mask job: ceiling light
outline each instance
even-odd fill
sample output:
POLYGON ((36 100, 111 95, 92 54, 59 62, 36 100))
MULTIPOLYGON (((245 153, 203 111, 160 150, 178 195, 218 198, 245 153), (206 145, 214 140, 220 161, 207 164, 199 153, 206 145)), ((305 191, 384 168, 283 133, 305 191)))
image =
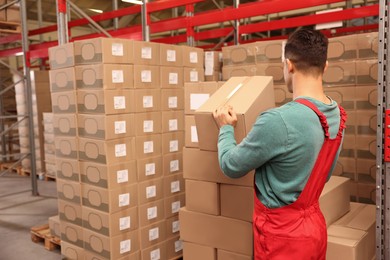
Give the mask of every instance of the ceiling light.
POLYGON ((89 8, 90 11, 98 13, 103 13, 103 11, 99 9, 95 9, 89 8))
POLYGON ((141 5, 143 5, 143 1, 141 0, 122 0, 122 2, 131 3, 141 5))

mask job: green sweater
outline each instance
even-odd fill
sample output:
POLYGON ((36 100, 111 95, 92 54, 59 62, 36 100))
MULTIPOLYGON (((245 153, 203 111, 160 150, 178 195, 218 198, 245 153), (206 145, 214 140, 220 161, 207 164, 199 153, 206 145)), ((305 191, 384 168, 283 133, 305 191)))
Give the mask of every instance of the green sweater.
MULTIPOLYGON (((264 205, 269 208, 276 208, 290 204, 298 198, 308 179, 324 140, 324 133, 317 115, 309 108, 297 102, 290 102, 280 107, 272 109, 262 113, 257 119, 251 130, 241 143, 237 145, 234 136, 234 128, 228 124, 220 128, 218 144, 218 154, 220 166, 225 175, 232 178, 240 178, 255 168, 255 184, 259 192, 257 196, 264 205)), ((329 105, 308 97, 299 97, 307 99, 314 103, 328 119, 330 138, 335 138, 339 129, 340 115, 338 104, 334 101, 329 105)), ((328 176, 329 179, 336 163, 341 147, 338 152, 328 176)))

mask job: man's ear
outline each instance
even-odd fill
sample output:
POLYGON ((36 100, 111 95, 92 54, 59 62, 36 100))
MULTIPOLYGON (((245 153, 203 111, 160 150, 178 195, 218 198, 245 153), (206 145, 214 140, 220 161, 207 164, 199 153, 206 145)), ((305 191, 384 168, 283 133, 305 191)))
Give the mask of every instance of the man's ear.
POLYGON ((287 69, 288 69, 288 73, 294 73, 295 67, 294 69, 294 64, 289 60, 291 59, 286 59, 287 69))
POLYGON ((328 61, 326 61, 324 69, 324 74, 327 69, 328 67, 328 61))

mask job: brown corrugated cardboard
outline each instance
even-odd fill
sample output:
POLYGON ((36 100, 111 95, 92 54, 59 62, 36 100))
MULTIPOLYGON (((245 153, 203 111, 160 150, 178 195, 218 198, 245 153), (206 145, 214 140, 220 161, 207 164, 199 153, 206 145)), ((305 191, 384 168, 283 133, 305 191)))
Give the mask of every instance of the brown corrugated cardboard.
POLYGON ((67 43, 52 47, 48 49, 49 61, 50 67, 52 70, 55 69, 70 67, 74 66, 75 63, 74 58, 74 46, 72 41, 71 43, 67 43))
POLYGON ((7 8, 6 11, 7 22, 19 23, 19 24, 21 23, 21 19, 20 10, 19 6, 15 4, 15 5, 12 6, 7 8))
POLYGON ((204 50, 200 48, 186 46, 182 45, 181 48, 182 48, 183 62, 183 66, 186 67, 204 67, 204 50))
POLYGON ((158 200, 163 199, 164 195, 164 193, 163 178, 158 178, 156 179, 148 180, 141 182, 138 183, 138 205, 142 205, 150 202, 158 200))
POLYGON ((217 260, 217 249, 211 247, 198 244, 185 241, 183 241, 183 259, 190 260, 200 260, 198 259, 207 260, 217 260))
POLYGON ((205 75, 205 81, 218 81, 222 80, 222 76, 223 76, 221 72, 219 71, 214 71, 210 74, 212 75, 205 75))
POLYGON ((141 251, 142 255, 142 260, 147 260, 164 259, 168 259, 166 255, 165 241, 160 243, 155 245, 148 248, 144 249, 141 251))
POLYGON ((114 164, 109 164, 109 165, 93 163, 91 162, 81 161, 79 162, 80 168, 80 172, 81 182, 84 183, 104 188, 110 189, 114 189, 121 186, 125 186, 129 184, 137 182, 136 165, 136 161, 132 161, 114 164))
POLYGON ((135 131, 137 136, 162 133, 162 117, 161 112, 146 112, 142 113, 136 113, 135 116, 135 131))
POLYGON ((283 50, 282 48, 283 44, 283 40, 274 40, 270 41, 260 41, 253 43, 253 46, 255 54, 256 59, 256 63, 280 63, 282 60, 282 54, 283 50))
POLYGON ((70 68, 57 69, 53 69, 49 71, 50 81, 50 88, 51 92, 53 92, 74 91, 76 88, 74 67, 70 67, 70 68))
MULTIPOLYGON (((220 205, 221 215, 227 217, 252 222, 253 218, 254 192, 254 189, 251 187, 247 187, 234 185, 220 184, 220 205)), ((187 194, 188 192, 188 185, 186 185, 187 194)), ((186 204, 187 208, 189 206, 186 204)))
POLYGON ((188 82, 192 83, 197 82, 203 82, 205 78, 204 72, 204 68, 184 68, 184 81, 185 83, 188 82))
POLYGON ((48 222, 50 231, 50 234, 53 236, 57 236, 55 237, 60 238, 61 234, 60 227, 60 220, 59 215, 57 215, 48 218, 48 222))
POLYGON ((82 227, 64 221, 60 221, 61 235, 61 241, 67 242, 73 245, 83 248, 83 233, 84 231, 82 227))
POLYGON ((137 184, 129 184, 129 185, 110 190, 90 185, 85 184, 81 184, 82 188, 82 205, 94 209, 104 212, 109 213, 115 213, 125 209, 131 208, 138 205, 138 188, 137 184))
POLYGON ((223 62, 223 66, 236 65, 240 65, 255 64, 255 52, 254 45, 252 44, 242 44, 244 45, 233 46, 223 47, 222 50, 223 62))
POLYGON ((152 89, 150 88, 158 89, 161 87, 160 76, 160 67, 158 66, 146 65, 135 65, 134 68, 134 86, 135 88, 139 88, 152 89))
POLYGON ((210 76, 212 71, 220 71, 222 66, 222 52, 218 51, 206 51, 204 52, 205 74, 206 76, 210 76))
POLYGON ((95 38, 91 39, 76 41, 74 43, 74 48, 75 64, 79 65, 80 64, 109 63, 133 64, 134 60, 133 51, 133 41, 124 39, 112 38, 95 38))
POLYGON ((76 91, 69 91, 65 92, 53 93, 51 95, 52 106, 52 109, 53 113, 76 113, 77 111, 77 106, 76 91))
POLYGON ((195 119, 196 118, 192 115, 186 115, 185 118, 185 146, 188 147, 192 147, 196 148, 199 147, 198 140, 198 136, 196 128, 195 119))
POLYGON ((337 176, 345 177, 349 178, 353 180, 356 180, 356 176, 355 178, 356 172, 356 159, 354 158, 349 158, 339 157, 338 161, 332 174, 332 175, 337 176))
POLYGON ((178 173, 176 174, 172 174, 168 176, 164 176, 164 192, 165 196, 171 196, 185 191, 185 184, 182 173, 178 173))
POLYGON ((356 108, 358 110, 375 110, 376 112, 377 102, 377 86, 378 85, 375 84, 371 85, 355 86, 356 92, 355 91, 356 108))
POLYGON ((56 114, 53 116, 53 120, 54 134, 57 136, 76 136, 77 134, 77 119, 76 114, 56 114))
MULTIPOLYGON (((77 159, 67 159, 58 157, 52 162, 55 162, 56 166, 56 177, 59 179, 69 180, 71 181, 80 182, 80 174, 79 163, 77 159)), ((46 157, 47 161, 48 157, 46 157)))
POLYGON ((371 159, 375 160, 376 158, 376 151, 377 147, 376 136, 374 135, 359 135, 356 139, 356 148, 357 156, 358 158, 371 159))
POLYGON ((145 112, 160 111, 161 109, 161 93, 160 89, 139 89, 135 90, 135 112, 139 113, 141 112, 145 112))
POLYGON ((153 157, 161 155, 162 148, 160 147, 162 146, 161 141, 161 134, 155 134, 153 135, 141 136, 137 136, 135 139, 136 156, 138 160, 139 159, 153 157))
POLYGON ((355 180, 361 183, 374 184, 376 183, 376 159, 371 159, 357 158, 356 162, 357 176, 355 180))
POLYGON ((182 152, 182 150, 184 146, 184 131, 176 131, 178 132, 167 133, 163 133, 162 136, 162 153, 163 155, 171 153, 182 152))
POLYGON ((138 159, 137 162, 137 174, 138 180, 139 182, 152 179, 158 178, 163 176, 162 156, 157 156, 155 157, 148 158, 142 159, 138 159))
POLYGON ((118 114, 131 113, 135 112, 135 101, 134 103, 135 95, 134 90, 77 90, 77 105, 79 113, 98 114, 118 114))
POLYGON ((156 65, 160 65, 160 43, 148 42, 134 41, 134 64, 156 65))
POLYGON ((178 259, 178 257, 182 256, 183 252, 183 241, 179 239, 181 238, 178 236, 171 238, 165 242, 166 244, 166 250, 168 259, 178 259))
POLYGON ((356 90, 354 86, 328 86, 330 87, 325 87, 324 90, 325 94, 329 96, 345 109, 348 112, 355 109, 355 105, 354 98, 356 94, 356 90))
POLYGON ((84 250, 82 247, 78 247, 69 243, 65 242, 66 241, 61 241, 61 255, 65 257, 65 259, 80 260, 84 260, 85 251, 84 250))
POLYGON ((355 35, 350 35, 338 37, 329 38, 328 51, 328 60, 332 61, 333 60, 348 60, 355 59, 357 58, 358 42, 358 36, 354 34, 355 35))
POLYGON ((180 225, 180 235, 184 242, 185 241, 207 245, 211 247, 227 250, 250 256, 253 254, 253 236, 252 223, 220 216, 216 216, 190 211, 185 208, 181 208, 179 213, 180 225), (241 239, 237 239, 238 236, 241 239))
POLYGON ((272 76, 274 84, 284 84, 283 67, 282 63, 275 63, 273 64, 272 63, 268 64, 246 65, 244 66, 240 65, 236 66, 231 66, 223 67, 222 72, 223 70, 223 80, 227 80, 233 77, 256 76, 272 76))
POLYGON ((135 150, 135 137, 124 138, 116 139, 108 141, 92 139, 83 138, 79 138, 79 156, 80 160, 84 160, 98 163, 109 164, 129 161, 135 159, 136 155, 135 150))
MULTIPOLYGON (((187 179, 185 180, 186 190, 186 207, 189 211, 193 211, 213 215, 221 215, 220 185, 218 183, 201 181, 187 179)), ((249 206, 253 208, 253 203, 249 206)))
POLYGON ((93 253, 108 259, 122 259, 122 257, 129 255, 136 252, 140 249, 138 235, 138 230, 127 232, 113 237, 109 237, 101 235, 97 233, 84 229, 84 248, 89 251, 93 253))
POLYGON ((292 93, 289 92, 287 86, 288 85, 275 85, 274 88, 275 102, 276 106, 281 106, 291 101, 292 101, 293 97, 292 93))
POLYGON ((161 67, 160 68, 160 84, 162 88, 182 88, 184 85, 184 71, 182 67, 169 67, 163 66, 161 67))
POLYGON ((57 179, 56 181, 57 191, 57 195, 58 199, 60 199, 68 201, 76 204, 81 205, 81 184, 79 183, 61 180, 62 179, 57 179))
POLYGON ((140 245, 142 249, 147 248, 153 245, 155 245, 164 241, 165 241, 166 237, 166 226, 165 221, 160 221, 153 224, 147 226, 140 229, 140 245))
POLYGON ((230 178, 224 175, 220 169, 217 152, 207 151, 203 151, 199 149, 195 148, 188 148, 184 147, 183 150, 183 173, 185 179, 189 179, 207 181, 221 183, 230 184, 253 187, 253 172, 252 172, 241 178, 235 179, 230 178))
POLYGON ((106 140, 110 140, 118 138, 128 137, 135 136, 135 114, 104 115, 81 114, 77 114, 78 126, 78 135, 81 137, 93 138, 106 140))
POLYGON ((220 260, 251 260, 254 258, 251 256, 249 256, 236 253, 220 249, 217 249, 217 259, 220 260))
POLYGON ((174 132, 179 131, 184 131, 184 111, 163 111, 162 114, 162 133, 174 132))
POLYGON ((375 110, 356 110, 356 120, 357 121, 353 122, 356 129, 356 133, 358 136, 357 140, 358 138, 359 140, 361 136, 376 136, 377 118, 377 111, 375 110))
POLYGON ((338 85, 336 86, 345 85, 355 85, 356 83, 356 65, 355 61, 341 61, 337 62, 329 62, 328 69, 324 72, 323 77, 323 81, 324 85, 338 85))
POLYGON ((76 204, 66 201, 67 200, 58 199, 58 208, 59 218, 62 222, 64 221, 77 225, 81 227, 82 225, 82 209, 80 204, 76 204))
POLYGON ((180 224, 179 220, 178 215, 172 217, 166 218, 165 222, 166 228, 166 237, 169 238, 174 237, 179 235, 180 228, 180 224))
MULTIPOLYGON (((107 258, 102 257, 85 250, 84 252, 84 256, 83 260, 107 260, 107 258)), ((118 259, 116 260, 140 260, 141 258, 141 251, 137 251, 125 256, 118 259)))
POLYGON ((360 60, 356 61, 356 84, 361 85, 372 85, 377 83, 378 75, 378 60, 376 59, 372 59, 368 60, 360 60))
POLYGON ((183 192, 173 196, 167 197, 166 197, 164 201, 165 211, 165 217, 167 218, 175 216, 177 216, 180 209, 180 208, 185 206, 185 192, 183 192))
POLYGON ((378 57, 378 32, 371 32, 373 33, 358 34, 357 37, 357 41, 358 55, 359 59, 376 58, 378 57))
POLYGON ((184 108, 184 89, 162 89, 161 92, 161 109, 162 111, 173 110, 183 110, 184 108))
POLYGON ((170 153, 172 154, 167 154, 163 156, 163 173, 165 176, 181 172, 183 172, 183 157, 182 153, 170 153))
POLYGON ((134 78, 133 80, 134 70, 133 65, 117 64, 93 64, 91 65, 83 65, 75 66, 75 71, 76 85, 77 89, 125 89, 134 87, 134 78))
POLYGON ((220 87, 217 82, 202 82, 198 83, 185 83, 184 90, 184 94, 185 102, 184 100, 185 110, 185 114, 187 115, 194 114, 195 110, 196 110, 220 87))
POLYGON ((274 91, 271 77, 265 76, 255 76, 253 77, 240 77, 232 78, 228 81, 211 96, 195 113, 195 119, 196 123, 200 149, 204 150, 217 151, 218 134, 219 130, 212 114, 218 107, 226 104, 233 106, 237 114, 238 121, 235 130, 235 138, 239 144, 251 129, 253 124, 262 111, 264 111, 275 106, 274 101, 274 91))
POLYGON ((160 44, 160 65, 165 66, 175 66, 179 67, 183 66, 183 55, 181 47, 176 45, 160 44))
POLYGON ((140 227, 148 226, 149 225, 165 219, 164 210, 164 199, 159 200, 155 201, 142 205, 139 206, 139 223, 140 227))
POLYGON ((91 230, 102 235, 108 236, 110 237, 131 231, 132 230, 136 230, 138 227, 138 208, 134 207, 127 209, 114 213, 106 213, 88 208, 89 207, 82 207, 82 212, 83 228, 91 230))
POLYGON ((78 139, 74 137, 67 137, 59 136, 55 138, 56 156, 59 157, 70 159, 78 159, 78 148, 77 150, 78 143, 78 139))
POLYGON ((376 190, 377 192, 376 184, 370 183, 357 183, 357 201, 361 203, 374 204, 375 204, 376 200, 376 190))

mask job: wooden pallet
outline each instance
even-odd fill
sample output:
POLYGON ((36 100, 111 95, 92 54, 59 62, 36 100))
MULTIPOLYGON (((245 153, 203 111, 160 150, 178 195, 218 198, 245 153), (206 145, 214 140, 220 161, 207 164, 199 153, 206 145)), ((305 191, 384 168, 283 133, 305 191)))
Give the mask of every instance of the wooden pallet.
POLYGON ((1 171, 8 170, 8 168, 10 173, 15 173, 19 175, 25 175, 24 170, 23 172, 22 166, 19 165, 13 166, 14 163, 12 162, 8 163, 2 163, 0 166, 1 171))
POLYGON ((56 181, 56 176, 49 175, 46 173, 44 178, 46 182, 47 181, 56 181))
POLYGON ((16 34, 21 33, 21 24, 19 23, 10 22, 4 21, 0 21, 0 33, 3 34, 16 34))
POLYGON ((44 242, 44 246, 47 250, 51 251, 57 248, 60 248, 61 240, 57 237, 50 234, 49 224, 45 224, 40 226, 32 227, 30 232, 31 234, 31 238, 34 243, 43 242, 44 242))

